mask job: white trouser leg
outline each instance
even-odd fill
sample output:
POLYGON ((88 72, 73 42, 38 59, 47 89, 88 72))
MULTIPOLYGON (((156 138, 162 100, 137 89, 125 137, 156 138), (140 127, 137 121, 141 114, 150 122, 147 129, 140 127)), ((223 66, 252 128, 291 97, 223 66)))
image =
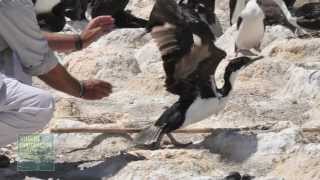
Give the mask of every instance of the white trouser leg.
POLYGON ((19 134, 30 133, 34 132, 44 127, 48 122, 52 118, 54 109, 54 100, 52 96, 47 92, 43 90, 21 83, 17 80, 5 77, 4 79, 4 83, 0 91, 0 147, 5 145, 11 143, 15 142, 19 134))

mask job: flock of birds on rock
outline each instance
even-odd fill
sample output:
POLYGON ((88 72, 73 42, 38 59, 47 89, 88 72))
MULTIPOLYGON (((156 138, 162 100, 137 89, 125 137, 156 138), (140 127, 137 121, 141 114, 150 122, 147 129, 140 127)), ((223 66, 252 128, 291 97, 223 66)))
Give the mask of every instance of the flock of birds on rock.
POLYGON ((160 0, 156 0, 148 20, 135 17, 130 12, 125 10, 129 0, 56 0, 38 1, 34 0, 39 22, 42 27, 53 30, 61 30, 65 24, 65 15, 74 20, 80 20, 88 17, 85 12, 89 12, 93 18, 99 15, 113 15, 117 28, 146 28, 146 33, 150 33, 160 51, 163 62, 163 67, 166 75, 165 84, 167 91, 180 97, 175 103, 165 110, 156 122, 145 129, 135 138, 134 143, 136 147, 152 149, 159 148, 162 139, 166 134, 174 145, 184 147, 192 143, 181 143, 176 140, 171 133, 177 129, 200 121, 220 111, 224 108, 234 84, 238 72, 255 61, 259 59, 260 45, 267 25, 279 24, 288 28, 298 36, 302 34, 309 34, 309 30, 320 31, 320 3, 309 3, 297 8, 293 6, 296 0, 230 0, 229 4, 230 10, 230 24, 237 26, 237 34, 235 38, 235 57, 229 61, 224 73, 224 84, 221 88, 217 87, 214 76, 216 70, 221 61, 226 58, 226 52, 215 45, 216 38, 217 18, 215 14, 215 0, 160 0), (243 52, 252 52, 249 57, 243 52))

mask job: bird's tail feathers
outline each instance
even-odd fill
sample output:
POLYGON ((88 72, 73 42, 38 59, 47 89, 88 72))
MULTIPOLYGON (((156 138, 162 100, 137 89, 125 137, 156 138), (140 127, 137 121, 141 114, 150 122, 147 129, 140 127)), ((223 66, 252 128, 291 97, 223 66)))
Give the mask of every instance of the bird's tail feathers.
POLYGON ((162 135, 163 129, 163 127, 159 126, 158 126, 153 125, 148 127, 138 134, 136 138, 135 138, 133 143, 137 146, 144 146, 153 145, 159 141, 162 135))

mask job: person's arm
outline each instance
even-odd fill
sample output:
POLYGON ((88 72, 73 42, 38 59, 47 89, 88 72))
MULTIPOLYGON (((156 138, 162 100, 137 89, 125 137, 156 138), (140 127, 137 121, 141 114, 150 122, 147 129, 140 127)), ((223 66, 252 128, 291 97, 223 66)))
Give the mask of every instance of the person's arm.
MULTIPOLYGON (((80 97, 81 87, 81 86, 80 82, 70 75, 65 69, 62 65, 59 64, 47 73, 42 75, 37 76, 50 86, 57 90, 64 92, 68 94, 76 97, 80 97)), ((80 98, 91 100, 95 100, 100 99, 107 96, 112 92, 112 85, 104 81, 98 80, 84 80, 86 81, 82 81, 84 90, 84 95, 80 98)))
POLYGON ((44 37, 47 39, 49 47, 53 50, 63 52, 77 50, 76 45, 77 43, 81 43, 83 48, 85 48, 91 44, 93 42, 103 35, 111 31, 114 25, 113 24, 114 19, 110 16, 99 16, 90 21, 89 23, 80 35, 62 34, 55 33, 43 32, 44 37), (77 42, 77 41, 81 41, 82 42, 77 42))

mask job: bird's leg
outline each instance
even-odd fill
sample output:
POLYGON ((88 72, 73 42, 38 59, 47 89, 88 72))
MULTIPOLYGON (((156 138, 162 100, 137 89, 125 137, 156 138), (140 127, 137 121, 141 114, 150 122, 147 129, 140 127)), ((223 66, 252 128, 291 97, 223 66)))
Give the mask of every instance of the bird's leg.
POLYGON ((153 150, 161 148, 161 141, 164 135, 165 134, 160 134, 158 138, 155 140, 149 141, 142 143, 137 143, 135 144, 131 147, 128 149, 137 149, 135 148, 142 149, 153 150))
POLYGON ((144 147, 144 148, 152 150, 159 149, 161 148, 161 142, 164 135, 165 134, 161 134, 156 141, 149 144, 145 144, 144 147))
POLYGON ((161 148, 161 142, 164 135, 165 134, 161 134, 156 141, 157 142, 155 142, 151 144, 153 146, 150 146, 150 149, 157 149, 161 148))
POLYGON ((167 135, 171 142, 171 143, 177 147, 182 147, 182 148, 187 146, 193 144, 192 142, 184 143, 179 142, 174 138, 172 134, 168 133, 165 135, 167 135))

